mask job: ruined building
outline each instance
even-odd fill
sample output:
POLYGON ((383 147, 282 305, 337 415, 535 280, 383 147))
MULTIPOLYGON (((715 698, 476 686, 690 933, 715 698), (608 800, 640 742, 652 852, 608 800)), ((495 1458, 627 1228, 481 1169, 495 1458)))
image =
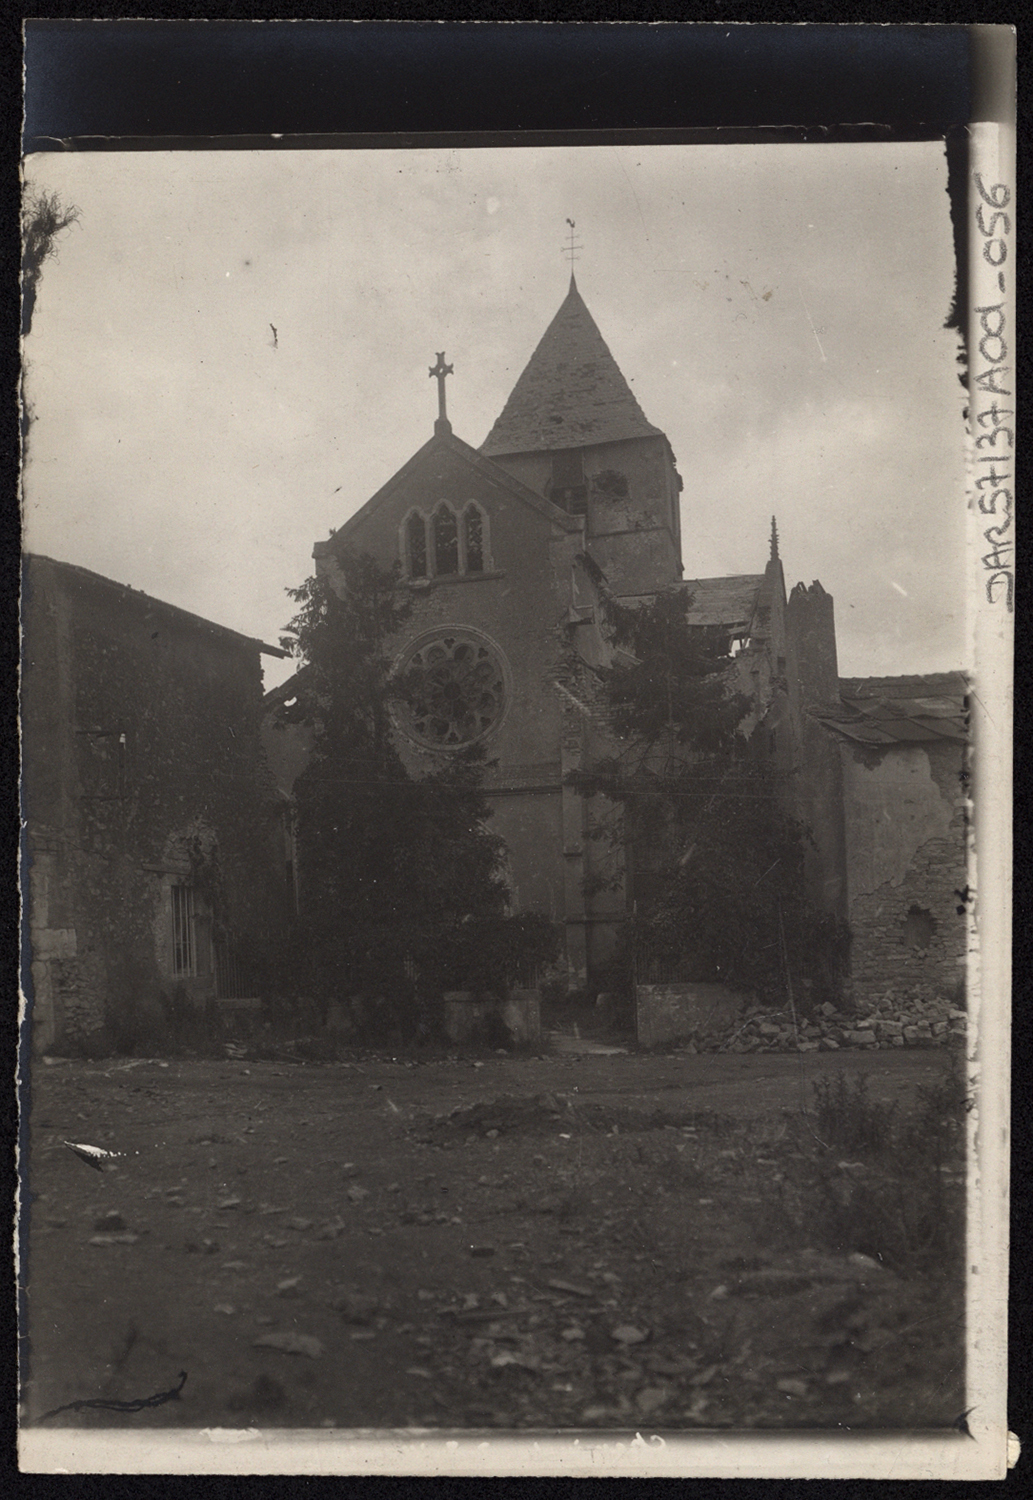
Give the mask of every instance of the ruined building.
POLYGON ((852 931, 851 978, 855 994, 871 997, 888 994, 920 1000, 940 995, 962 1004, 966 961, 968 888, 967 845, 969 804, 967 682, 960 672, 907 677, 843 679, 839 700, 815 714, 835 748, 841 769, 846 851, 845 913, 852 931))
POLYGON ((23 879, 30 957, 22 985, 31 1003, 33 1046, 41 1052, 65 1044, 100 1050, 156 1041, 184 1008, 194 1014, 219 1001, 229 1006, 257 997, 254 942, 273 935, 286 918, 291 895, 283 803, 263 764, 259 737, 262 695, 261 655, 283 652, 79 567, 31 555, 25 561, 23 601, 24 650, 21 698, 25 837, 23 879))

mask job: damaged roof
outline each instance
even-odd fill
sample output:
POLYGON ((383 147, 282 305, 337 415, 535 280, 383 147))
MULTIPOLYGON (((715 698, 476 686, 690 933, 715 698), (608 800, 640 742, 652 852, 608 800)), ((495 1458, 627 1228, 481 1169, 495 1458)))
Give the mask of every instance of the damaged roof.
MULTIPOLYGON (((747 633, 755 617, 761 588, 765 582, 765 574, 683 580, 680 586, 692 597, 686 613, 687 624, 697 627, 720 627, 735 632, 747 633)), ((656 597, 656 593, 622 597, 624 605, 650 604, 656 597)))
POLYGON ((766 578, 761 574, 689 580, 684 580, 684 586, 692 597, 686 616, 688 624, 698 626, 749 627, 755 613, 759 592, 766 578))
POLYGON ((966 704, 968 681, 963 673, 953 672, 901 677, 840 679, 841 708, 821 711, 815 715, 829 727, 858 743, 876 746, 943 741, 964 742, 968 737, 968 718, 966 704))
POLYGON ((487 456, 580 447, 646 436, 664 436, 660 430, 648 422, 582 299, 572 275, 568 294, 537 346, 480 451, 487 456))

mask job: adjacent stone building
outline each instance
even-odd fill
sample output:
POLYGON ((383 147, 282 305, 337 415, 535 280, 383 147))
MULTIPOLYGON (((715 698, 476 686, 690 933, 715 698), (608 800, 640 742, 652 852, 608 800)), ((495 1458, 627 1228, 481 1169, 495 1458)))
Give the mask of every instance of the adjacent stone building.
POLYGON ((852 932, 851 985, 862 1004, 884 994, 921 1001, 944 997, 963 1004, 967 937, 967 853, 969 804, 967 682, 961 672, 918 676, 842 680, 840 702, 813 715, 835 747, 840 762, 846 860, 846 912, 852 932))
POLYGON ((37 1051, 63 1045, 124 1046, 160 1035, 178 1005, 198 1009, 217 998, 242 999, 254 994, 254 941, 274 935, 287 913, 291 893, 283 802, 265 768, 259 737, 262 697, 261 655, 280 651, 79 567, 29 555, 24 571, 22 718, 24 847, 23 880, 29 953, 23 980, 37 1051))

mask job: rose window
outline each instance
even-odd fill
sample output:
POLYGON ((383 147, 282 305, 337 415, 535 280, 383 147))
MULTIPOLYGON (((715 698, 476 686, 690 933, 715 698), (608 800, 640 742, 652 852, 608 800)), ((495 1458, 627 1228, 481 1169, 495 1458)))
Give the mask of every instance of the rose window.
POLYGON ((452 749, 469 745, 490 731, 501 719, 505 705, 505 673, 498 655, 484 640, 459 632, 436 635, 407 654, 401 674, 405 685, 405 726, 414 738, 433 746, 452 749))

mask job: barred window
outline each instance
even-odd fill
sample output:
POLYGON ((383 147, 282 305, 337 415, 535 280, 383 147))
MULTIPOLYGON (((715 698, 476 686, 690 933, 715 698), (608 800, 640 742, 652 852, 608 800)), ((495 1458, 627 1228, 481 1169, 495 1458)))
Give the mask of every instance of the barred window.
POLYGON ((241 1000, 255 997, 258 988, 248 952, 230 937, 223 936, 213 944, 217 998, 221 1000, 241 1000))
POLYGON ((196 950, 194 889, 187 885, 179 884, 171 886, 172 936, 172 971, 176 977, 188 977, 196 974, 196 950))

